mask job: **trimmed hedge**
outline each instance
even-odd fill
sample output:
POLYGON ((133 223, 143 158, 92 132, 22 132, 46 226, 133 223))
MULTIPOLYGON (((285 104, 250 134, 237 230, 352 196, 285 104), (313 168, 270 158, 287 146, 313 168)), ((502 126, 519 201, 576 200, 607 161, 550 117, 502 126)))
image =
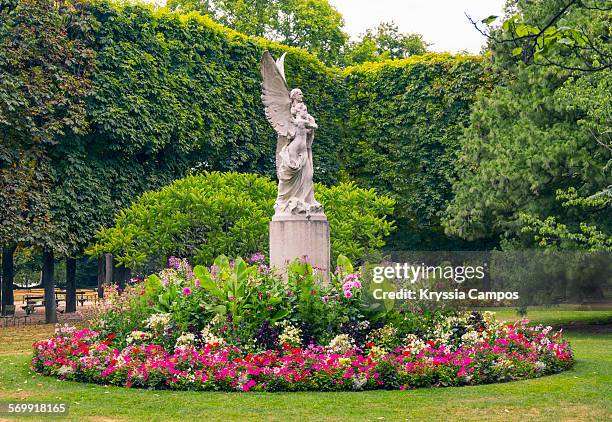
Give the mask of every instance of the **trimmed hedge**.
POLYGON ((89 117, 93 125, 92 138, 111 153, 133 156, 141 161, 164 161, 183 170, 190 166, 227 171, 246 171, 274 175, 275 133, 266 120, 261 102, 259 61, 264 50, 269 49, 276 55, 287 52, 287 74, 290 84, 302 87, 307 96, 309 108, 320 124, 314 148, 318 179, 334 183, 339 165, 334 153, 340 135, 336 119, 342 107, 336 99, 343 96, 339 72, 326 67, 313 56, 302 50, 273 44, 266 40, 248 37, 223 27, 196 13, 184 15, 133 4, 116 5, 108 2, 98 2, 91 5, 91 11, 101 25, 96 35, 97 69, 94 79, 96 94, 89 103, 89 117))
MULTIPOLYGON (((155 268, 165 265, 169 256, 187 257, 197 264, 210 265, 216 256, 223 254, 229 256, 250 256, 258 251, 268 252, 268 224, 274 212, 273 206, 276 198, 276 183, 266 177, 249 174, 212 172, 189 176, 159 190, 144 193, 128 208, 123 210, 117 215, 115 227, 101 230, 89 251, 93 256, 110 251, 120 263, 129 268, 143 270, 149 263, 155 268)), ((321 184, 316 185, 316 196, 324 206, 330 223, 332 256, 333 263, 340 253, 355 261, 379 250, 385 245, 384 239, 394 228, 394 223, 387 218, 393 213, 394 201, 386 196, 379 196, 371 189, 360 189, 352 183, 341 183, 337 186, 329 188, 321 184)))
POLYGON ((445 237, 440 226, 439 212, 446 208, 446 202, 452 197, 450 182, 456 173, 455 161, 463 129, 469 122, 470 108, 481 89, 490 89, 492 84, 488 75, 484 73, 482 58, 474 56, 453 56, 446 54, 426 54, 401 60, 365 64, 347 69, 345 73, 349 96, 346 123, 346 138, 341 155, 347 173, 362 186, 372 187, 395 198, 397 202, 395 217, 400 230, 393 247, 426 250, 430 249, 461 248, 461 244, 445 237))
POLYGON ((488 83, 480 58, 433 54, 339 70, 328 68, 308 52, 231 31, 196 13, 182 15, 140 4, 116 4, 106 0, 88 2, 83 9, 96 19, 88 46, 95 51, 95 70, 91 76, 94 93, 86 102, 87 129, 81 134, 69 134, 48 151, 53 165, 55 195, 61 207, 54 218, 81 227, 78 238, 92 237, 96 225, 110 226, 114 212, 129 205, 132 199, 147 190, 156 189, 187 174, 190 169, 251 172, 274 177, 276 136, 265 117, 260 98, 259 59, 266 48, 276 57, 287 51, 286 74, 290 85, 302 88, 310 111, 320 124, 313 147, 316 180, 329 185, 351 180, 397 199, 398 237, 408 241, 401 247, 422 248, 425 242, 441 245, 435 238, 441 231, 436 214, 450 197, 448 178, 453 176, 457 140, 466 123, 468 111, 477 90, 488 83))

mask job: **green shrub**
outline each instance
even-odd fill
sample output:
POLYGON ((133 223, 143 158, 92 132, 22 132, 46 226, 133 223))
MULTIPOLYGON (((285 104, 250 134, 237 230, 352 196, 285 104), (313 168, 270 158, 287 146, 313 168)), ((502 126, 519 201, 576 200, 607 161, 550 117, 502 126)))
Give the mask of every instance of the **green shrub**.
MULTIPOLYGON (((169 256, 187 257, 197 264, 211 264, 215 256, 223 254, 230 256, 249 256, 258 251, 268 251, 268 224, 273 214, 273 207, 276 196, 276 184, 268 178, 252 174, 207 172, 201 174, 189 176, 159 190, 145 193, 135 200, 131 207, 118 212, 115 227, 99 230, 96 242, 87 250, 91 254, 113 253, 120 263, 129 268, 141 269, 149 263, 158 266, 164 263, 169 256)), ((383 248, 385 243, 384 239, 394 228, 393 222, 387 217, 393 213, 394 201, 386 196, 378 196, 374 190, 360 189, 352 183, 343 183, 331 188, 318 184, 316 188, 316 195, 325 208, 330 223, 333 260, 341 253, 354 261, 383 248)))

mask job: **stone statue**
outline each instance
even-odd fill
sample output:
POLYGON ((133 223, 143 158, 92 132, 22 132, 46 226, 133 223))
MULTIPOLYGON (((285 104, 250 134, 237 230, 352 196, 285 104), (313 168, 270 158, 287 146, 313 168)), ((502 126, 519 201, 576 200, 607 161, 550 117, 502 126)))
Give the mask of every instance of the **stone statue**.
POLYGON ((275 216, 299 216, 324 215, 323 207, 314 198, 312 145, 314 138, 314 131, 318 127, 313 117, 309 114, 306 106, 303 101, 303 95, 300 89, 295 88, 289 92, 284 73, 284 53, 276 63, 267 50, 263 55, 261 60, 262 90, 262 100, 265 107, 265 115, 277 133, 276 164, 277 175, 279 182, 277 199, 275 205, 275 216))

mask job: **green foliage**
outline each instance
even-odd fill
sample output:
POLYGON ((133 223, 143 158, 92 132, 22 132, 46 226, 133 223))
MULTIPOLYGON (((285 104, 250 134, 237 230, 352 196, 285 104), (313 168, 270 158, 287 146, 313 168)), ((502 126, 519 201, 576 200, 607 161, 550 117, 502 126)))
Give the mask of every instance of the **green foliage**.
POLYGON ((392 22, 382 22, 375 30, 369 29, 362 35, 360 40, 348 43, 344 52, 344 63, 348 65, 354 65, 369 62, 376 62, 391 59, 401 59, 416 55, 420 55, 426 53, 429 44, 425 42, 420 34, 406 34, 400 33, 397 25, 392 22))
MULTIPOLYGON (((524 246, 555 244, 560 247, 588 249, 605 244, 605 233, 610 231, 610 203, 590 209, 564 205, 556 199, 557 191, 572 192, 579 197, 587 197, 605 190, 609 184, 611 152, 609 119, 611 101, 612 71, 608 69, 595 72, 581 73, 552 66, 526 65, 514 57, 506 44, 493 45, 495 62, 493 69, 502 81, 488 97, 481 99, 473 109, 470 126, 466 131, 459 156, 460 170, 453 187, 455 195, 446 211, 444 222, 447 233, 469 239, 506 238, 524 246)), ((607 36, 608 30, 599 11, 591 11, 588 19, 583 9, 576 9, 563 17, 569 27, 582 26, 594 43, 601 43, 607 36)), ((523 19, 533 25, 549 16, 558 3, 519 3, 523 19)), ((573 67, 583 58, 580 50, 550 51, 546 57, 573 67)))
POLYGON ((118 6, 102 2, 92 9, 102 26, 97 41, 99 71, 95 75, 96 99, 90 103, 90 114, 97 131, 95 137, 104 141, 107 148, 135 158, 140 162, 153 162, 166 173, 185 171, 187 166, 197 165, 205 169, 258 172, 272 175, 274 171, 275 134, 265 118, 261 104, 259 61, 264 50, 269 49, 276 55, 287 51, 287 77, 290 84, 302 87, 312 113, 320 123, 314 148, 314 160, 321 169, 316 175, 325 181, 332 182, 338 166, 334 152, 339 133, 335 123, 341 96, 337 73, 326 68, 315 58, 302 50, 274 44, 262 39, 250 38, 222 27, 195 13, 184 15, 163 11, 153 12, 140 5, 118 6))
POLYGON ((85 98, 91 93, 94 51, 87 45, 96 24, 85 11, 85 5, 80 2, 69 2, 63 5, 47 0, 26 0, 13 4, 7 4, 0 11, 0 139, 0 193, 1 211, 0 245, 26 242, 40 246, 63 248, 67 247, 57 238, 62 237, 61 228, 54 224, 51 217, 53 205, 49 199, 53 166, 48 154, 63 136, 80 135, 86 132, 88 125, 85 109, 85 98))
MULTIPOLYGON (((345 323, 363 321, 372 315, 360 309, 360 287, 347 288, 355 295, 346 297, 344 285, 347 280, 358 281, 357 275, 348 273, 332 274, 330 282, 321 284, 320 275, 305 261, 296 260, 288 267, 288 280, 284 279, 259 262, 248 263, 240 258, 231 261, 223 254, 214 259, 213 265, 209 267, 199 265, 192 269, 187 260, 170 257, 170 267, 147 277, 144 283, 131 286, 121 295, 113 288, 107 292, 106 305, 95 312, 91 326, 107 335, 115 333, 123 340, 132 330, 147 328, 156 334, 157 338, 151 340, 173 348, 180 333, 200 331, 206 341, 233 344, 253 349, 281 348, 280 340, 294 346, 311 342, 326 344, 339 332, 345 323), (265 339, 271 336, 275 338, 272 344, 266 344, 265 339), (141 325, 135 324, 140 319, 141 325)), ((351 266, 347 257, 340 256, 337 264, 351 266)))
MULTIPOLYGON (((441 233, 434 215, 448 195, 443 168, 450 166, 452 172, 455 141, 478 85, 483 82, 480 60, 432 54, 370 67, 364 66, 342 72, 326 67, 308 52, 233 32, 196 13, 183 15, 136 4, 116 4, 104 1, 74 4, 63 11, 78 25, 67 33, 75 37, 57 41, 84 53, 81 78, 71 99, 75 113, 53 127, 52 146, 30 149, 30 132, 21 130, 24 116, 28 116, 27 89, 16 103, 13 96, 22 91, 13 88, 21 79, 34 81, 31 95, 47 95, 55 85, 46 80, 55 78, 70 80, 73 67, 64 69, 50 57, 49 71, 34 79, 35 68, 12 66, 31 57, 45 57, 39 39, 31 33, 21 54, 2 47, 0 54, 14 61, 0 61, 3 77, 0 83, 1 122, 3 134, 20 133, 1 146, 3 220, 16 223, 2 224, 0 239, 51 247, 59 255, 77 255, 99 227, 110 225, 116 211, 129 205, 134 197, 184 176, 190 169, 249 172, 273 176, 276 137, 264 115, 260 97, 259 59, 266 48, 276 56, 287 51, 286 72, 289 84, 303 89, 309 109, 319 124, 313 147, 316 180, 331 186, 342 180, 356 180, 360 186, 373 187, 399 201, 398 214, 402 236, 409 237, 408 247, 421 246, 424 238, 431 240, 441 233), (403 155, 386 156, 390 144, 403 155), (14 113, 4 112, 15 105, 14 113), (406 215, 415 216, 409 224, 406 215)), ((2 19, 3 42, 11 41, 10 31, 26 28, 11 24, 16 19, 34 19, 35 14, 43 17, 36 25, 58 18, 53 7, 24 13, 13 13, 9 19, 2 19)), ((351 230, 340 217, 335 224, 347 236, 351 230)), ((343 252, 353 258, 359 249, 355 243, 343 252)), ((37 34, 55 34, 53 27, 37 34)), ((361 206, 357 196, 353 205, 361 206)))
POLYGON ((596 226, 582 221, 568 225, 559 222, 555 216, 550 216, 544 219, 528 213, 519 213, 519 219, 523 225, 521 233, 532 233, 539 247, 554 249, 582 249, 590 251, 612 251, 612 237, 610 233, 612 217, 610 213, 612 198, 612 190, 609 188, 592 196, 585 198, 579 197, 575 189, 571 188, 566 191, 557 191, 557 200, 563 200, 562 207, 578 207, 588 210, 580 214, 587 215, 589 211, 607 214, 606 219, 600 219, 607 232, 602 231, 596 226))
POLYGON ((380 192, 392 196, 397 202, 396 218, 403 243, 394 245, 401 248, 420 249, 457 247, 444 237, 439 226, 439 213, 451 197, 450 180, 456 173, 455 156, 460 147, 459 138, 468 120, 470 109, 480 89, 488 90, 492 82, 484 73, 480 57, 454 57, 449 55, 427 54, 402 60, 363 65, 347 69, 346 73, 349 102, 346 136, 352 142, 344 144, 341 154, 348 175, 362 186, 374 187, 380 192))
MULTIPOLYGON (((113 253, 118 261, 130 268, 139 268, 153 260, 158 263, 172 255, 192 258, 196 264, 211 264, 216 255, 247 256, 261 250, 267 250, 268 240, 268 224, 273 213, 273 206, 276 196, 276 184, 267 178, 251 174, 209 172, 181 179, 158 191, 147 192, 133 202, 132 206, 118 213, 115 227, 101 230, 97 236, 97 242, 88 250, 90 254, 99 255, 105 252, 113 253)), ((386 218, 393 213, 394 201, 387 197, 378 195, 372 190, 361 189, 350 183, 342 183, 336 187, 328 188, 320 184, 316 186, 317 197, 325 207, 332 234, 332 255, 345 254, 354 261, 380 249, 385 245, 384 239, 394 228, 393 223, 386 218)))
POLYGON ((303 48, 312 53, 324 62, 330 65, 337 63, 339 59, 341 49, 349 37, 342 31, 344 22, 341 14, 325 0, 180 0, 169 0, 167 4, 172 10, 198 11, 209 16, 214 20, 225 26, 245 34, 268 38, 289 46, 303 48))
POLYGON ((552 0, 545 2, 534 2, 527 0, 514 0, 508 3, 509 16, 504 17, 499 27, 492 27, 498 20, 498 16, 492 15, 480 21, 487 27, 483 32, 487 35, 497 50, 503 50, 506 55, 509 51, 509 62, 520 60, 526 64, 534 64, 578 71, 598 71, 612 67, 609 42, 609 22, 610 2, 595 0, 552 0))

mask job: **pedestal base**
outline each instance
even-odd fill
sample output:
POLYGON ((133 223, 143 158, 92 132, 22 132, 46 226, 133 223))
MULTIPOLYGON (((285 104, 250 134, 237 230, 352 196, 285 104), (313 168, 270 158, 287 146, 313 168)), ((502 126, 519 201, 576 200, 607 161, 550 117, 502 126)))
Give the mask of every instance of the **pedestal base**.
POLYGON ((277 268, 286 276, 286 264, 297 258, 308 257, 313 267, 318 268, 325 281, 329 281, 330 267, 330 236, 329 223, 324 215, 317 215, 309 218, 300 216, 274 217, 270 223, 269 229, 270 239, 270 260, 271 266, 277 268))

